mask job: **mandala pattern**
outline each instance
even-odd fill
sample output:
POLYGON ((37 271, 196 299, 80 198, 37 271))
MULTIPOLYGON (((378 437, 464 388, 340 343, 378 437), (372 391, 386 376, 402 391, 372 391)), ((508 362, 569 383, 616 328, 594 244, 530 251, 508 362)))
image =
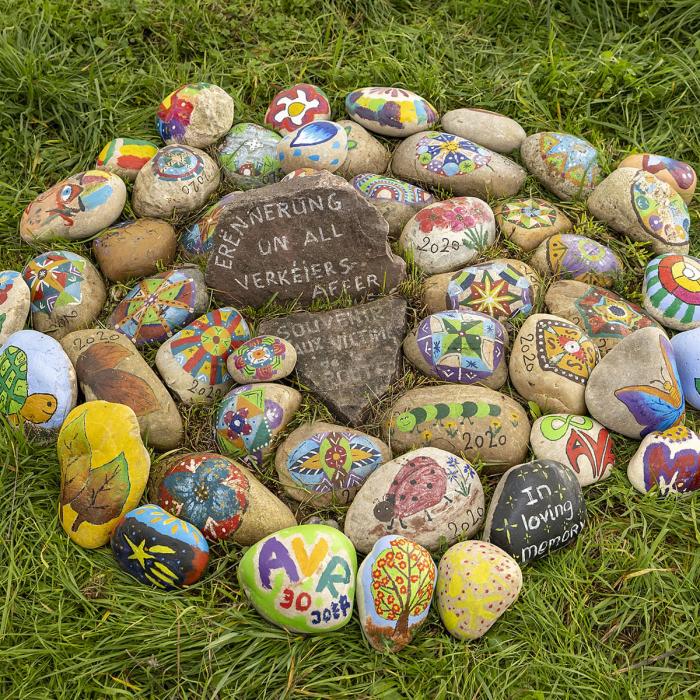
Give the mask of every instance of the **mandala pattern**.
POLYGON ((52 251, 33 258, 24 269, 23 278, 30 290, 32 312, 50 314, 56 309, 81 302, 82 298, 82 286, 87 260, 81 256, 67 251, 52 251))
POLYGON ((587 237, 570 234, 557 234, 547 239, 546 244, 547 263, 551 272, 565 278, 571 278, 591 284, 605 284, 622 273, 621 266, 619 261, 609 248, 587 237))
POLYGON ((558 177, 569 182, 578 187, 589 189, 596 186, 602 179, 602 172, 598 162, 598 154, 595 148, 585 140, 571 135, 552 132, 545 132, 540 135, 539 142, 540 154, 549 171, 558 177))
POLYGON ((192 255, 202 255, 210 252, 212 248, 214 236, 218 222, 225 209, 226 205, 232 202, 240 194, 237 192, 232 192, 226 195, 206 211, 202 219, 201 219, 186 230, 181 239, 182 245, 186 252, 192 255))
POLYGON ((569 322, 550 319, 544 319, 537 322, 535 330, 538 360, 541 370, 552 372, 580 384, 586 384, 591 372, 597 363, 598 353, 596 348, 592 341, 585 337, 577 326, 569 322))
POLYGON ((516 199, 501 205, 498 216, 503 221, 519 228, 528 229, 534 229, 553 226, 557 219, 557 211, 545 201, 540 199, 526 198, 528 199, 516 199))
POLYGON ((274 97, 265 115, 264 123, 283 134, 291 133, 304 125, 318 119, 329 119, 331 112, 328 100, 324 93, 313 85, 301 83, 281 92, 274 97))
POLYGON ((184 138, 197 97, 202 90, 211 87, 208 83, 201 82, 194 84, 188 84, 180 87, 165 98, 159 106, 156 118, 156 127, 163 141, 179 141, 184 138))
POLYGON ((700 323, 700 260, 690 256, 667 254, 653 259, 647 266, 645 274, 645 283, 646 293, 652 306, 663 314, 665 318, 674 319, 683 325, 700 323))
POLYGON ((593 338, 611 338, 620 340, 636 330, 655 325, 654 321, 644 313, 640 307, 625 300, 613 292, 591 286, 584 295, 575 300, 574 304, 581 318, 585 333, 593 338))
POLYGON ((282 176, 279 160, 277 156, 276 147, 281 138, 278 134, 252 123, 242 123, 234 126, 226 136, 224 140, 218 147, 218 157, 231 180, 244 187, 261 186, 278 181, 282 176))
POLYGON ((368 199, 389 200, 408 205, 427 205, 434 202, 434 197, 423 189, 397 179, 381 175, 371 174, 362 174, 354 177, 351 181, 353 187, 368 199))
POLYGON ((419 164, 424 168, 435 175, 449 177, 472 172, 481 167, 488 165, 491 159, 491 155, 489 151, 468 140, 450 134, 438 132, 429 132, 416 143, 416 156, 419 164))
POLYGON ((202 175, 205 167, 203 158, 185 146, 168 146, 160 150, 151 162, 151 167, 155 176, 163 181, 174 182, 187 182, 202 175))
POLYGON ((438 120, 438 114, 431 104, 424 99, 409 91, 398 88, 369 87, 356 90, 347 95, 345 102, 348 114, 375 123, 379 126, 400 130, 405 129, 406 124, 430 127, 438 120))
POLYGON ((246 377, 252 380, 263 381, 269 381, 275 377, 288 352, 286 343, 282 339, 272 336, 261 336, 251 343, 247 343, 235 356, 234 363, 235 368, 246 377))

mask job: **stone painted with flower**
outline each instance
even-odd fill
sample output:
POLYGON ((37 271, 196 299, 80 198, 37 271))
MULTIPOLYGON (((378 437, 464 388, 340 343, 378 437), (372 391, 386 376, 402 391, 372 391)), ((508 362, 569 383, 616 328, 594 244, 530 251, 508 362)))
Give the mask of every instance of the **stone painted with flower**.
POLYGON ((450 192, 455 196, 471 196, 485 199, 492 198, 513 197, 521 190, 526 177, 526 171, 513 161, 472 141, 448 133, 435 131, 425 131, 406 138, 398 145, 392 157, 391 170, 394 176, 417 184, 450 192))
POLYGON ((634 488, 643 493, 653 491, 658 498, 673 496, 690 496, 700 490, 700 437, 690 429, 682 425, 677 425, 660 432, 653 432, 644 437, 636 452, 629 462, 627 472, 628 479, 634 488))
POLYGON ((120 216, 126 201, 126 186, 118 175, 100 170, 90 170, 75 174, 61 181, 38 196, 27 206, 22 215, 19 227, 20 236, 26 243, 43 242, 58 239, 85 239, 110 225, 120 216))
POLYGON ((694 408, 700 409, 700 328, 690 330, 675 334, 671 339, 671 343, 673 350, 680 381, 686 402, 694 408))
POLYGON ((335 122, 324 120, 317 120, 303 126, 285 136, 277 145, 277 155, 283 172, 288 173, 299 168, 308 167, 318 170, 336 171, 346 159, 348 142, 347 134, 344 128, 335 122))
POLYGON ((133 410, 126 405, 101 401, 89 401, 72 410, 61 428, 58 438, 57 449, 61 478, 59 501, 59 520, 64 530, 75 543, 86 548, 96 548, 105 545, 121 517, 137 505, 146 487, 150 469, 150 457, 141 439, 138 421, 133 410))
POLYGON ((415 214, 406 224, 399 239, 399 247, 402 252, 411 256, 419 268, 429 274, 433 274, 456 270, 473 261, 495 242, 496 229, 494 215, 487 203, 480 199, 472 197, 456 197, 428 205, 415 214))
POLYGON ((348 154, 345 160, 337 170, 337 174, 349 180, 355 176, 364 173, 383 173, 387 170, 391 157, 389 150, 376 138, 356 122, 348 120, 340 120, 336 123, 346 130, 348 154))
POLYGON ((301 525, 281 530, 256 543, 247 550, 238 566, 239 585, 259 614, 271 623, 295 633, 317 634, 336 630, 346 625, 352 617, 356 585, 357 561, 355 549, 346 536, 333 528, 321 525, 301 525))
POLYGON ((159 372, 166 384, 184 404, 201 403, 210 404, 216 402, 230 389, 234 381, 227 368, 227 361, 233 351, 250 338, 250 331, 247 323, 238 310, 231 307, 223 307, 204 314, 176 333, 159 348, 155 360, 159 372))
POLYGON ((297 411, 301 403, 301 394, 291 387, 273 383, 259 383, 235 387, 221 400, 216 413, 215 434, 221 453, 240 460, 255 467, 261 467, 265 457, 272 452, 277 438, 297 411))
POLYGON ((30 309, 30 290, 23 278, 22 273, 12 270, 2 270, 0 274, 0 345, 4 343, 12 334, 24 328, 30 309))
POLYGON ((205 152, 189 146, 176 144, 163 147, 139 172, 135 181, 132 196, 132 207, 138 217, 170 218, 178 214, 185 214, 196 211, 206 203, 210 195, 216 191, 220 182, 220 171, 215 161, 205 152))
POLYGON ((148 504, 130 511, 119 520, 111 537, 111 549, 120 568, 140 582, 162 590, 172 590, 185 588, 196 583, 205 573, 209 560, 209 547, 203 535, 196 527, 166 512, 156 505, 148 504))
POLYGON ((499 153, 509 153, 518 148, 526 137, 526 133, 519 123, 504 115, 486 109, 470 108, 462 108, 446 111, 441 120, 442 128, 447 132, 474 142, 499 153))
POLYGON ((102 311, 106 298, 106 289, 101 277, 94 265, 85 257, 69 251, 50 251, 39 255, 30 260, 23 270, 22 276, 30 291, 32 324, 35 329, 59 340, 69 332, 91 325, 102 311))
POLYGON ((156 127, 165 144, 182 144, 198 148, 203 148, 215 143, 226 134, 233 124, 234 112, 234 103, 232 97, 220 87, 204 82, 184 84, 165 97, 157 109, 156 120, 156 127))
POLYGON ((148 140, 128 138, 117 138, 108 142, 100 152, 96 160, 96 169, 107 171, 115 174, 127 181, 133 181, 141 168, 156 154, 158 147, 148 140))
POLYGON ((485 513, 484 494, 480 480, 473 466, 462 458, 443 450, 431 447, 422 447, 384 464, 369 476, 347 511, 344 530, 358 551, 365 553, 370 551, 379 538, 389 535, 400 535, 432 551, 461 539, 474 536, 481 527, 485 513))
POLYGON ((501 322, 487 315, 464 309, 434 313, 425 318, 409 333, 403 344, 404 353, 408 361, 423 373, 445 381, 463 384, 481 384, 493 389, 499 389, 507 380, 508 372, 505 354, 508 344, 508 335, 501 322))
POLYGON ((427 100, 409 90, 393 87, 364 87, 356 90, 348 94, 345 99, 346 110, 350 118, 372 132, 382 135, 402 138, 433 127, 439 118, 439 114, 427 100))
POLYGON ((278 448, 276 453, 275 464, 280 483, 290 497, 305 504, 319 507, 349 503, 371 474, 384 463, 391 459, 391 451, 385 443, 377 438, 352 428, 317 421, 304 424, 292 432, 278 448))
POLYGON ((543 199, 528 197, 520 197, 508 201, 496 206, 493 211, 499 228, 505 237, 527 252, 533 250, 549 237, 569 231, 573 225, 567 216, 557 207, 543 199))
POLYGON ((236 383, 243 384, 276 381, 284 378, 291 373, 296 365, 297 355, 295 348, 289 341, 276 336, 264 335, 247 340, 234 349, 227 361, 229 372, 236 383))
POLYGON ((499 547, 488 542, 476 541, 467 541, 455 544, 446 551, 439 563, 436 593, 436 603, 441 620, 450 634, 460 640, 473 640, 482 637, 516 601, 522 587, 522 572, 516 561, 499 547))
POLYGON ((629 155, 619 163, 618 168, 628 167, 640 169, 653 174, 658 178, 670 185, 683 199, 688 205, 691 201, 697 185, 697 176, 692 167, 687 163, 663 156, 645 153, 629 155))
POLYGON ((164 510, 196 526, 210 542, 230 540, 242 545, 250 545, 276 531, 296 525, 296 520, 290 509, 260 483, 256 477, 241 463, 218 454, 206 452, 179 456, 169 463, 157 486, 157 501, 164 510))
POLYGON ((217 156, 225 178, 230 182, 243 190, 259 187, 279 181, 283 175, 276 149, 281 137, 273 131, 252 123, 240 123, 233 126, 224 139, 216 148, 217 156))
POLYGON ((595 190, 587 200, 587 207, 591 214, 614 230, 627 236, 632 240, 650 243, 652 251, 657 254, 666 253, 687 254, 689 250, 689 239, 690 217, 687 206, 680 194, 664 181, 648 171, 624 167, 613 171, 595 190))
POLYGON ((264 119, 265 125, 284 136, 311 122, 318 120, 329 120, 331 116, 331 110, 329 102, 324 92, 316 86, 305 83, 298 83, 279 92, 274 96, 266 112, 264 119))
POLYGON ((521 143, 521 158, 530 173, 547 189, 561 199, 585 199, 601 181, 603 177, 597 149, 583 138, 560 132, 539 132, 528 137, 521 143))
POLYGON ((213 246, 213 239, 220 219, 228 204, 232 203, 242 194, 238 192, 231 192, 223 197, 217 202, 206 210, 202 218, 187 228, 182 235, 180 241, 184 254, 190 258, 207 257, 213 246))
POLYGON ((379 538, 358 569, 357 584, 357 612, 362 630, 367 641, 375 650, 396 653, 409 644, 427 618, 433 598, 437 577, 437 569, 430 553, 423 547, 402 536, 390 535, 379 538))

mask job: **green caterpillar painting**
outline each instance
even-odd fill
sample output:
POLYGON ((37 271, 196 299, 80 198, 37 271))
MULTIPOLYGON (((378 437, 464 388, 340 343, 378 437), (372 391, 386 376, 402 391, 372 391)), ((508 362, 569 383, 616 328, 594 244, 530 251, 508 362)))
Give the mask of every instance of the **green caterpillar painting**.
POLYGON ((444 403, 428 404, 399 414, 392 422, 394 427, 401 432, 411 432, 416 426, 428 421, 433 421, 448 418, 463 418, 470 419, 491 416, 495 417, 501 415, 501 407, 497 404, 493 404, 482 401, 466 401, 462 403, 444 403))

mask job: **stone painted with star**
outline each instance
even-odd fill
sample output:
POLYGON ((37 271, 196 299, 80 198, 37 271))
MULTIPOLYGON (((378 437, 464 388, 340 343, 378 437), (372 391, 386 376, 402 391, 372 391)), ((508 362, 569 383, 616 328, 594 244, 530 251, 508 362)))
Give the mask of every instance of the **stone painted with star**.
POLYGON ((307 167, 335 172, 347 158, 347 134, 344 128, 335 122, 324 120, 317 120, 303 126, 285 136, 277 145, 276 152, 282 171, 288 173, 298 168, 307 167))
POLYGON ((527 252, 535 249, 550 237, 569 231, 573 225, 571 221, 558 207, 543 199, 528 197, 519 197, 497 205, 493 210, 498 227, 505 237, 527 252))
POLYGON ((30 291, 23 278, 22 273, 12 270, 2 270, 0 274, 0 345, 6 341, 12 334, 24 328, 30 309, 30 291))

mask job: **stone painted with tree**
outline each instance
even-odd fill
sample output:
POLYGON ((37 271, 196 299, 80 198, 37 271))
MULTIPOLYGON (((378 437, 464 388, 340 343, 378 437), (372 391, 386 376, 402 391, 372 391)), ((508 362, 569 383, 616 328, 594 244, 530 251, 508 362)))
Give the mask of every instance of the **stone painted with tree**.
POLYGON ((652 251, 657 254, 666 253, 687 254, 689 250, 689 238, 690 218, 687 206, 680 195, 669 185, 651 173, 633 168, 619 168, 611 173, 595 190, 586 203, 591 214, 614 230, 627 236, 634 241, 650 243, 652 251))
POLYGON ((480 384, 497 390, 506 382, 508 375, 506 352, 508 345, 508 335, 502 324, 492 317, 471 310, 462 309, 432 314, 421 321, 406 338, 403 344, 404 353, 408 361, 423 373, 445 381, 463 384, 480 384))
POLYGON ((424 186, 446 190, 456 196, 471 196, 483 198, 513 197, 521 190, 526 177, 526 171, 513 161, 469 140, 443 132, 430 131, 418 133, 407 138, 399 144, 392 157, 391 169, 394 176, 424 186))
POLYGON ((12 270, 2 270, 0 274, 0 346, 14 333, 23 329, 30 311, 30 305, 31 301, 29 288, 23 278, 22 273, 12 270))
POLYGON ((534 314, 528 318, 518 331, 511 354, 509 368, 511 382, 518 393, 525 399, 537 403, 543 412, 562 412, 580 414, 585 413, 585 392, 587 382, 599 359, 599 353, 593 341, 575 324, 559 317, 547 314, 534 314))
POLYGON ((114 174, 127 181, 133 181, 141 168, 157 153, 159 147, 150 141, 142 139, 126 138, 117 138, 108 142, 99 153, 96 160, 96 169, 103 170, 114 174))
POLYGON ((697 175, 691 166, 684 162, 670 158, 646 153, 629 155, 619 163, 618 168, 629 167, 646 171, 654 175, 661 180, 665 182, 679 194, 688 205, 691 201, 697 185, 697 175))
POLYGON ((227 361, 228 369, 234 381, 240 384, 275 381, 285 378, 293 371, 296 365, 297 357, 296 348, 287 340, 276 336, 266 335, 249 339, 234 349, 227 361))
POLYGON ((348 120, 338 120, 338 124, 345 129, 347 136, 347 156, 345 160, 335 172, 348 180, 362 173, 383 173, 387 170, 391 158, 391 154, 384 144, 377 139, 358 123, 348 120))
POLYGON ((662 431, 683 423, 685 415, 685 400, 671 344, 663 331, 657 328, 644 328, 631 334, 614 347, 598 364, 592 373, 588 382, 585 395, 588 412, 608 429, 634 439, 639 440, 651 432, 662 431))
POLYGON ((298 168, 308 167, 318 170, 336 171, 347 158, 348 151, 347 134, 344 128, 335 122, 324 120, 316 120, 301 127, 283 137, 276 147, 276 152, 282 171, 286 174, 298 168))
POLYGON ((461 108, 447 111, 441 119, 442 128, 447 132, 474 142, 499 153, 509 153, 519 148, 522 142, 526 137, 526 133, 520 124, 514 120, 504 115, 489 110, 476 108, 461 108))
POLYGON ((284 136, 313 121, 320 120, 327 120, 331 118, 331 108, 327 97, 321 89, 308 83, 298 83, 277 93, 273 98, 265 114, 264 123, 270 128, 284 136))
POLYGON ((484 492, 479 477, 471 464, 460 457, 443 450, 432 447, 424 447, 405 454, 382 465, 369 476, 357 494, 346 514, 344 530, 359 552, 368 553, 379 538, 389 535, 402 535, 433 552, 445 543, 451 544, 459 538, 471 538, 481 527, 485 514, 484 492))
POLYGON ((259 383, 236 387, 226 394, 219 405, 216 413, 215 436, 222 454, 240 460, 255 467, 261 467, 264 458, 272 452, 277 437, 285 428, 301 404, 301 395, 297 390, 281 384, 269 383, 259 383))
POLYGON ((75 543, 86 548, 96 548, 105 545, 121 517, 137 505, 146 487, 150 469, 150 457, 141 440, 138 421, 132 409, 125 405, 103 401, 91 401, 74 408, 66 419, 58 435, 57 449, 61 478, 59 501, 59 520, 64 530, 75 543))
POLYGON ((528 197, 519 197, 505 202, 495 207, 493 211, 499 228, 505 237, 527 252, 535 249, 550 237, 569 231, 573 225, 570 219, 558 208, 551 203, 543 199, 528 197))
POLYGON ((83 239, 91 236, 112 224, 120 216, 126 201, 126 186, 119 176, 100 170, 91 170, 75 174, 59 182, 38 196, 27 206, 22 215, 19 227, 20 236, 26 243, 45 242, 57 239, 83 239))
POLYGON ((484 525, 483 539, 501 548, 521 565, 541 558, 573 543, 587 525, 586 508, 580 483, 572 470, 553 460, 538 460, 512 467, 500 479, 493 494, 484 525))
POLYGON ((598 151, 587 140, 569 134, 557 132, 539 132, 528 137, 521 143, 521 159, 531 174, 547 189, 561 199, 585 199, 598 185, 603 177, 598 151))
POLYGON ((516 601, 522 587, 522 573, 518 564, 512 557, 494 544, 480 541, 466 541, 455 544, 446 551, 439 563, 436 593, 437 608, 443 623, 450 634, 460 640, 473 640, 482 637, 516 601))
POLYGON ((356 585, 357 564, 355 550, 348 538, 336 529, 321 525, 301 525, 281 530, 252 545, 243 556, 238 566, 238 580, 241 587, 259 614, 270 622, 291 632, 313 634, 329 632, 345 626, 352 616, 356 585))
POLYGON ((444 384, 437 386, 425 386, 409 390, 398 399, 387 412, 383 421, 383 433, 385 440, 395 454, 423 447, 434 447, 464 456, 468 460, 481 462, 486 473, 497 473, 523 461, 527 455, 530 424, 526 413, 518 402, 506 395, 484 387, 444 384))
POLYGON ((700 409, 700 329, 694 329, 673 335, 671 342, 679 377, 686 403, 696 409, 700 409))
POLYGON ((277 133, 253 123, 243 123, 235 124, 215 150, 224 176, 228 181, 242 190, 246 190, 259 187, 279 181, 283 175, 277 155, 277 145, 281 139, 277 133))
POLYGON ((162 590, 173 590, 187 587, 196 583, 205 573, 209 560, 209 547, 203 535, 196 527, 152 504, 147 504, 134 509, 122 516, 111 535, 112 552, 120 568, 140 582, 162 590))
POLYGON ((318 507, 350 503, 369 476, 392 457, 390 448, 380 439, 354 429, 321 421, 305 423, 293 431, 276 450, 275 465, 280 484, 290 497, 305 504, 318 507))
POLYGON ((360 565, 357 576, 357 612, 362 630, 367 641, 375 650, 396 653, 409 644, 427 618, 433 597, 437 578, 437 569, 428 550, 403 536, 389 535, 379 539, 360 565))
POLYGON ((472 197, 457 197, 433 203, 420 210, 406 224, 399 239, 399 248, 403 254, 412 257, 418 267, 426 273, 431 274, 453 271, 473 261, 495 243, 496 231, 494 215, 487 203, 480 199, 472 197))
POLYGON ((223 197, 217 202, 206 210, 202 218, 187 228, 182 234, 180 241, 184 254, 188 257, 193 258, 206 257, 213 247, 213 238, 218 221, 225 210, 226 206, 240 196, 241 192, 231 192, 223 197))
POLYGON ((241 463, 218 454, 206 452, 179 456, 169 462, 157 486, 157 502, 164 510, 194 525, 211 542, 230 540, 242 545, 250 545, 274 532, 298 524, 291 510, 274 495, 241 463))

